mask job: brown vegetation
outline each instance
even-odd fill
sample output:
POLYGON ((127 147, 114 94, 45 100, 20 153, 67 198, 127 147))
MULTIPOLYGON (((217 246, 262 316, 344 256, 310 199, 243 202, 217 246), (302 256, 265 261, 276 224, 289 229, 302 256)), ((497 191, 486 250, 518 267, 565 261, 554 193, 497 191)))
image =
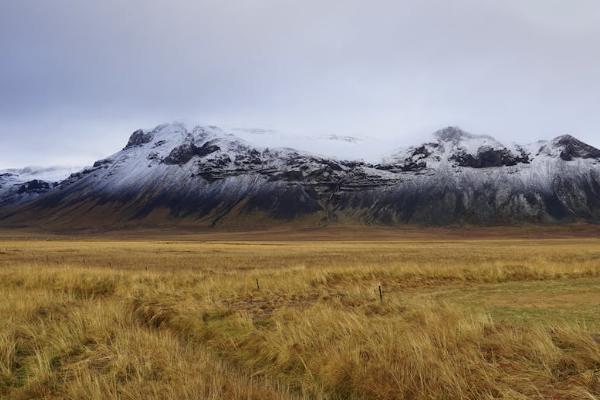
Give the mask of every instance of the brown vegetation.
POLYGON ((428 240, 424 238, 399 241, 204 241, 190 235, 182 240, 92 240, 19 238, 0 242, 0 398, 97 399, 116 398, 139 399, 516 399, 594 399, 600 396, 600 240, 593 238, 544 239, 428 240), (382 302, 377 291, 380 283, 384 294, 382 302))

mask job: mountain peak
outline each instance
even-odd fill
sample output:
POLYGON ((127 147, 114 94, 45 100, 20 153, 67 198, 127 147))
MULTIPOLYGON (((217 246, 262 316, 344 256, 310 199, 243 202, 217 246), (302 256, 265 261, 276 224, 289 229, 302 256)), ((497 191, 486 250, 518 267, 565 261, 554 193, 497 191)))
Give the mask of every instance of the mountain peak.
POLYGON ((566 134, 558 136, 551 141, 558 144, 573 142, 579 140, 573 136, 569 134, 566 134))
POLYGON ((560 158, 566 161, 570 161, 576 158, 591 159, 589 158, 600 159, 600 150, 583 142, 571 135, 560 135, 551 141, 552 145, 556 148, 560 149, 560 158))
POLYGON ((456 142, 466 138, 471 138, 475 136, 463 130, 458 127, 453 126, 449 126, 434 132, 434 136, 438 139, 442 141, 447 141, 456 142))
POLYGON ((474 139, 482 144, 490 144, 493 146, 498 146, 501 144, 492 137, 488 135, 476 135, 465 131, 458 127, 454 126, 449 126, 434 132, 434 136, 439 142, 450 143, 454 145, 461 145, 466 142, 474 140, 474 139))
POLYGON ((145 131, 141 129, 138 129, 132 133, 125 148, 126 149, 133 147, 142 145, 148 143, 153 140, 153 135, 150 133, 143 132, 145 131))

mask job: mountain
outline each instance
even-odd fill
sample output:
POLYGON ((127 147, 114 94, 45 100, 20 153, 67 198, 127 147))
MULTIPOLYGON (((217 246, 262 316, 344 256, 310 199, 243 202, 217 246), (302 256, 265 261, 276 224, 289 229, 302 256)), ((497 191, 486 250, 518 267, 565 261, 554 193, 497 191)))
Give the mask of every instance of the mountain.
POLYGON ((254 146, 216 127, 196 127, 190 130, 180 124, 167 124, 148 130, 134 131, 124 149, 42 191, 26 201, 0 195, 0 217, 4 225, 32 225, 86 228, 181 225, 258 227, 279 223, 309 225, 329 223, 402 224, 507 224, 527 222, 546 223, 581 221, 596 222, 600 220, 600 151, 568 135, 527 145, 505 145, 488 136, 470 134, 452 126, 436 132, 433 141, 396 151, 378 163, 339 160, 285 148, 262 148, 254 146))
POLYGON ((41 195, 48 192, 72 173, 80 169, 76 167, 28 167, 19 169, 10 169, 0 170, 0 207, 28 202, 41 195))

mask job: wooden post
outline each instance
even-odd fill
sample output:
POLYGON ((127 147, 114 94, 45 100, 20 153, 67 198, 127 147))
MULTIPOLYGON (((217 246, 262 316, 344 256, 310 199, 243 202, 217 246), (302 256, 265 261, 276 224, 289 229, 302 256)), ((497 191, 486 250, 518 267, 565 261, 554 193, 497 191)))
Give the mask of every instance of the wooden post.
POLYGON ((382 291, 381 282, 378 286, 379 294, 380 298, 380 302, 383 303, 383 295, 382 291))
POLYGON ((257 290, 260 290, 259 281, 257 277, 256 279, 256 284, 257 290))

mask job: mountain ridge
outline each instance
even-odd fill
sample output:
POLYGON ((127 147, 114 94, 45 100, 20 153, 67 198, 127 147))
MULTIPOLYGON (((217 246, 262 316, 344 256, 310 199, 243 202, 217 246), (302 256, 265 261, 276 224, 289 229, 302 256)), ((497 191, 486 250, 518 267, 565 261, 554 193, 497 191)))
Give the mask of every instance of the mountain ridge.
POLYGON ((398 150, 376 164, 360 160, 341 160, 287 148, 271 148, 255 146, 215 126, 199 126, 189 129, 184 124, 162 124, 153 129, 134 131, 122 150, 36 193, 36 184, 28 190, 28 196, 17 199, 0 195, 0 224, 9 225, 87 226, 108 225, 129 226, 189 223, 203 226, 290 223, 308 224, 351 223, 392 225, 405 224, 471 224, 480 225, 530 222, 553 223, 578 221, 597 222, 600 218, 600 150, 568 135, 527 145, 504 145, 490 136, 472 134, 455 127, 444 128, 434 133, 432 141, 398 150))

